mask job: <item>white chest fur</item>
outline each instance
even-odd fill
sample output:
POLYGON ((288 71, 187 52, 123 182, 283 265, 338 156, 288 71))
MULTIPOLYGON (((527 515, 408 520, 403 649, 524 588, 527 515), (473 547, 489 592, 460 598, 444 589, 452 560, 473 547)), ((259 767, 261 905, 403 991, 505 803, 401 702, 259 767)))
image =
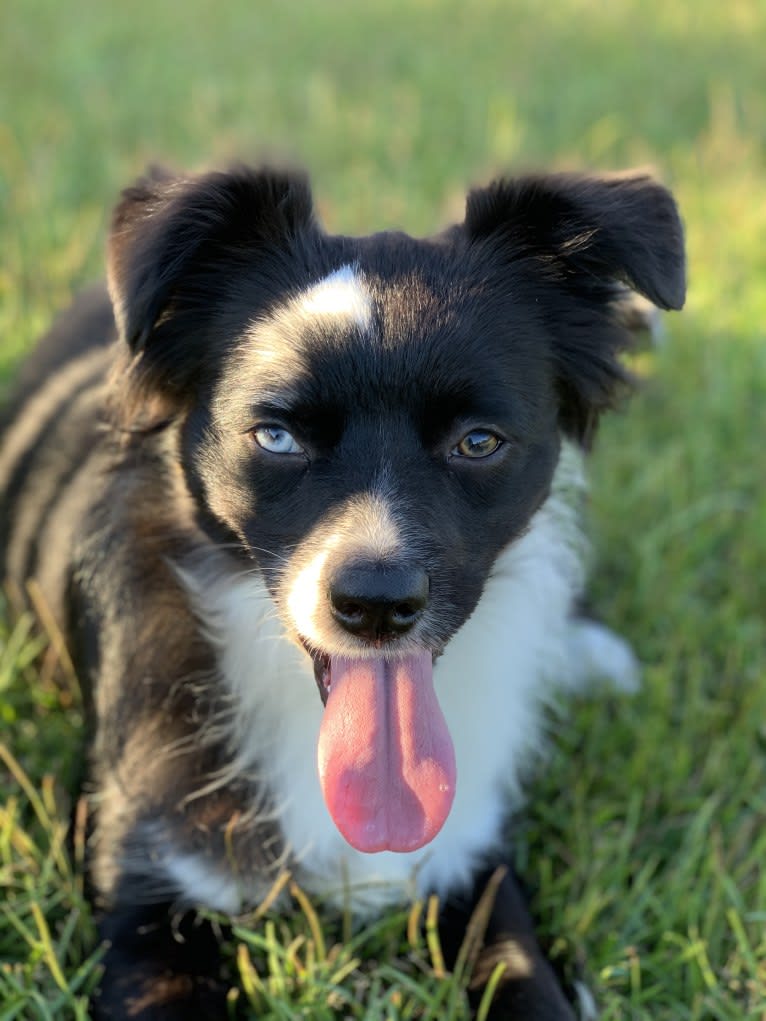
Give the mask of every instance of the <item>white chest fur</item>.
MULTIPOLYGON (((264 584, 256 575, 219 575, 213 582, 182 572, 217 647, 222 676, 235 702, 235 769, 256 770, 268 788, 302 886, 360 913, 426 890, 442 893, 466 883, 478 859, 497 843, 507 806, 519 797, 519 770, 539 741, 540 709, 553 681, 562 674, 571 602, 581 583, 581 550, 573 510, 556 491, 534 518, 528 533, 500 556, 476 610, 435 665, 435 687, 455 745, 458 776, 454 806, 441 832, 425 849, 405 854, 385 852, 369 855, 353 850, 340 836, 324 804, 317 775, 316 748, 322 712, 309 657, 286 636, 264 584)), ((240 882, 236 898, 227 887, 225 908, 259 897, 260 886, 243 889, 240 882)), ((570 486, 578 468, 565 459, 556 479, 570 486)), ((170 870, 188 886, 198 870, 186 859, 183 878, 178 868, 170 870)), ((199 900, 200 889, 189 896, 199 900)))

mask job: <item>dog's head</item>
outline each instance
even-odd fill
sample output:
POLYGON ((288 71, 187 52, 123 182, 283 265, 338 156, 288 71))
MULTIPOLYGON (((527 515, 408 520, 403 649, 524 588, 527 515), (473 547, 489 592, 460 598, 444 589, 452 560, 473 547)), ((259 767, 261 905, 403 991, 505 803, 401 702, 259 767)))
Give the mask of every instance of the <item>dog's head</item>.
POLYGON ((364 850, 411 849, 431 839, 447 815, 455 786, 451 744, 431 683, 432 661, 474 610, 498 553, 522 534, 549 491, 563 433, 584 444, 625 379, 617 357, 628 339, 618 305, 630 287, 663 308, 680 308, 684 298, 683 232, 670 193, 645 176, 603 178, 557 175, 504 180, 469 194, 464 222, 426 241, 391 232, 360 239, 328 235, 317 225, 306 180, 299 175, 241 169, 187 180, 153 176, 126 192, 115 214, 109 253, 109 281, 118 325, 132 360, 121 384, 124 414, 182 423, 182 466, 207 534, 258 564, 285 625, 312 657, 325 709, 319 764, 328 806, 347 840, 364 850))

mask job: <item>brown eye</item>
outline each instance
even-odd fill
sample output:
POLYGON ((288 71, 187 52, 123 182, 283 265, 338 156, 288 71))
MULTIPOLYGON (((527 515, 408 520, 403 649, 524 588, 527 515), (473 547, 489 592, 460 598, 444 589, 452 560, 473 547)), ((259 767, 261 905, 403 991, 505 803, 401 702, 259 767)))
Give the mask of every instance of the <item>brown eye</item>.
POLYGON ((502 445, 503 440, 495 434, 486 430, 477 429, 470 432, 464 436, 451 452, 452 455, 474 459, 479 459, 488 457, 497 451, 502 445))

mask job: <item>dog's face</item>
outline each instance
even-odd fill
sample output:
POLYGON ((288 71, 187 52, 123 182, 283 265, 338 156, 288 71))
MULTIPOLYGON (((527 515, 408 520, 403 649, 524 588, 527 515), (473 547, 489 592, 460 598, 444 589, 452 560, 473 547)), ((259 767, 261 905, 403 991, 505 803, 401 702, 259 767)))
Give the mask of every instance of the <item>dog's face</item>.
MULTIPOLYGON (((356 260, 327 273, 319 268, 315 278, 249 321, 232 348, 209 399, 192 409, 186 429, 186 456, 206 506, 259 565, 288 626, 323 663, 331 655, 361 657, 423 649, 436 655, 474 608, 498 551, 522 531, 547 492, 559 448, 557 405, 549 353, 530 322, 535 312, 504 298, 499 281, 461 279, 458 258, 432 244, 383 238, 358 251, 356 260), (377 268, 394 246, 398 269, 383 276, 377 268), (391 607, 366 605, 377 597, 391 607)), ((320 267, 333 263, 332 247, 316 260, 320 267)))
POLYGON ((623 280, 665 307, 680 305, 683 288, 680 226, 668 193, 645 179, 598 181, 558 176, 497 185, 470 196, 465 223, 430 241, 386 234, 364 239, 329 237, 315 225, 305 183, 293 177, 241 172, 184 182, 154 179, 125 194, 111 240, 110 283, 120 328, 135 357, 126 381, 126 404, 135 409, 157 400, 182 422, 182 466, 208 534, 258 566, 286 628, 312 657, 325 712, 318 754, 327 806, 347 839, 362 850, 413 849, 432 839, 449 811, 456 777, 451 745, 432 684, 432 662, 474 610, 499 552, 522 534, 549 491, 563 431, 584 440, 623 377, 615 356, 626 339, 615 307, 623 280))

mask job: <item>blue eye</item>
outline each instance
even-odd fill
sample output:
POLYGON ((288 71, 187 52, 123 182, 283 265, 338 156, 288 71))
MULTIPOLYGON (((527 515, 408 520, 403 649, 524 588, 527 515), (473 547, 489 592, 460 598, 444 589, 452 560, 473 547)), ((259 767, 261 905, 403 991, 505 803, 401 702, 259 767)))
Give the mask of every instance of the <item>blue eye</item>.
POLYGON ((475 429, 466 434, 452 450, 451 455, 473 459, 479 459, 488 457, 495 453, 502 445, 503 441, 499 436, 487 430, 475 429))
POLYGON ((292 455, 305 453, 289 431, 278 425, 263 425, 252 430, 252 435, 259 446, 270 453, 292 455))

